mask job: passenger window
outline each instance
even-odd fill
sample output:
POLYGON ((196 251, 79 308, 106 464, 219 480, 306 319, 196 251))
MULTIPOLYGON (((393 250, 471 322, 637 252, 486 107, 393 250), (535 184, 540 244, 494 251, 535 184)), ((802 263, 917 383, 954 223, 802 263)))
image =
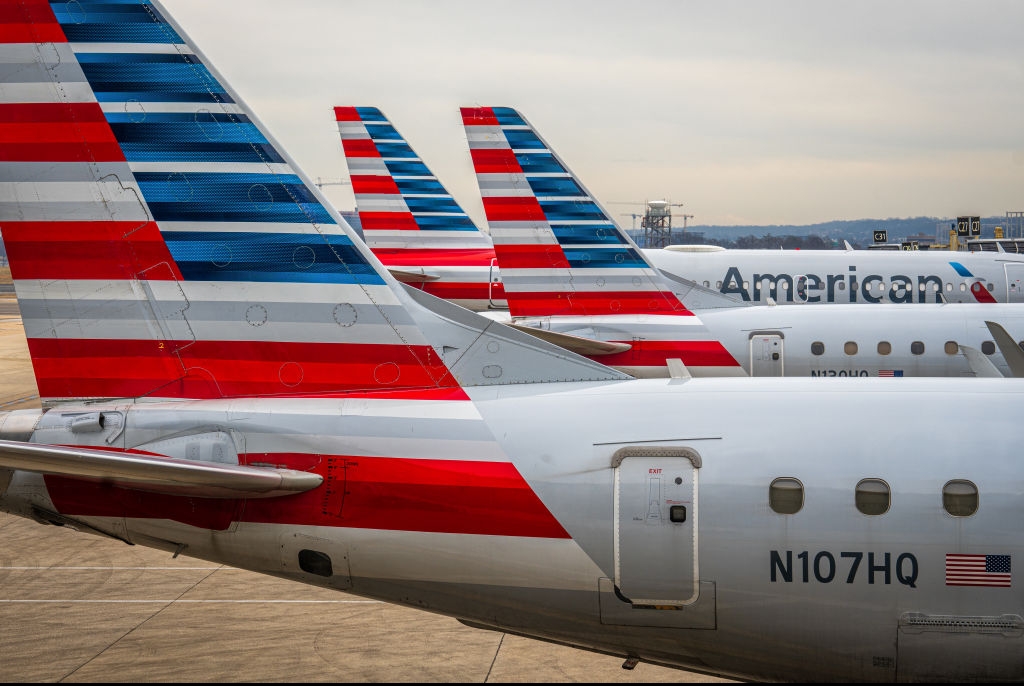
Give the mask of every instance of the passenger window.
POLYGON ((747 281, 743 281, 742 286, 744 290, 750 289, 749 288, 749 282, 747 281))
POLYGON ((995 345, 993 341, 984 341, 981 346, 982 352, 986 355, 991 355, 995 353, 995 345))
POLYGON ((890 343, 886 341, 880 341, 877 346, 877 350, 878 354, 883 355, 890 355, 892 347, 890 343))
POLYGON ((722 281, 717 281, 716 283, 716 287, 717 289, 721 289, 722 287, 722 281))
POLYGON ((1022 341, 1018 341, 1018 345, 1023 351, 1024 349, 1024 340, 1020 340, 1022 341))
POLYGON ((877 290, 881 293, 884 292, 885 288, 885 284, 883 282, 879 282, 877 290))
POLYGON ((856 342, 849 341, 844 344, 844 351, 846 355, 856 355, 858 351, 858 346, 856 342))
POLYGON ((957 354, 959 350, 958 345, 955 341, 947 341, 944 345, 944 349, 945 353, 949 355, 953 355, 957 354))
POLYGON ((794 478, 777 478, 771 483, 769 491, 769 505, 774 512, 781 514, 795 514, 802 508, 804 495, 802 483, 794 478))
POLYGON ((946 290, 947 292, 951 292, 952 290, 952 284, 948 282, 946 284, 946 290))
POLYGON ((994 284, 990 282, 987 284, 987 288, 990 292, 994 291, 994 284))
POLYGON ((965 292, 966 290, 966 284, 962 282, 960 285, 960 290, 961 292, 965 292))
POLYGON ((973 515, 977 511, 979 504, 979 497, 977 488, 972 482, 965 480, 950 480, 943 488, 943 507, 948 514, 957 517, 965 517, 973 515))
POLYGON ((703 282, 703 286, 707 288, 708 287, 710 286, 710 282, 706 280, 704 281, 703 282))
POLYGON ((841 281, 839 281, 837 285, 839 291, 845 290, 845 282, 841 281))
MULTIPOLYGON (((816 341, 811 343, 811 353, 816 356, 820 356, 824 354, 825 349, 824 342, 816 341)), ((1021 347, 1024 349, 1024 346, 1021 347)))
POLYGON ((923 342, 919 341, 915 341, 911 343, 911 353, 915 355, 920 355, 924 354, 925 350, 925 346, 923 342))
POLYGON ((874 516, 884 514, 890 508, 890 488, 882 479, 864 479, 857 484, 855 494, 856 507, 862 514, 874 516))

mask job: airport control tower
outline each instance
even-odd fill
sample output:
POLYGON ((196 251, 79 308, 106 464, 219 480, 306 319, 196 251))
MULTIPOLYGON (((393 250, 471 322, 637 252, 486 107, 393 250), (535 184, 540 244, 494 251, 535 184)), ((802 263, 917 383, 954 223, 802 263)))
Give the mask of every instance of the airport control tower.
POLYGON ((671 243, 672 220, 671 205, 667 200, 653 200, 647 202, 641 226, 644 231, 644 237, 647 247, 654 248, 662 248, 671 243))

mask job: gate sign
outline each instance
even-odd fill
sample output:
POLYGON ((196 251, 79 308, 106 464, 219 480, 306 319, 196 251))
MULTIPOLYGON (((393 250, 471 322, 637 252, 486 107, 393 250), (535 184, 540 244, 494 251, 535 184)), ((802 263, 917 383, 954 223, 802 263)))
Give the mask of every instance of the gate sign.
POLYGON ((981 224, 979 216, 961 216, 957 218, 957 236, 962 237, 981 236, 981 224))
POLYGON ((874 243, 881 243, 883 244, 887 242, 887 230, 875 230, 873 233, 873 239, 874 243))

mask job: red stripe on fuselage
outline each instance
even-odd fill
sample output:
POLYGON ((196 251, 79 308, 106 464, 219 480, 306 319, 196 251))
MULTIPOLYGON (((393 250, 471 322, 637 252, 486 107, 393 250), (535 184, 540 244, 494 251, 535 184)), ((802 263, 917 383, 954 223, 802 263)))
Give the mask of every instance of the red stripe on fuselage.
MULTIPOLYGON (((45 476, 49 494, 58 511, 68 516, 91 516, 170 519, 209 529, 225 530, 233 519, 256 523, 523 537, 570 538, 566 531, 541 501, 512 463, 502 462, 351 456, 324 456, 312 470, 325 477, 325 483, 314 490, 297 495, 244 501, 244 510, 239 500, 195 498, 141 492, 79 479, 45 476)), ((252 461, 309 470, 310 454, 260 454, 247 456, 252 461)))
POLYGON ((155 222, 121 222, 107 221, 85 222, 28 222, 10 221, 3 224, 3 235, 13 280, 131 279, 136 277, 151 280, 183 279, 155 222), (166 264, 168 268, 150 270, 152 266, 166 264))
POLYGON ((0 160, 15 162, 28 161, 54 162, 125 161, 124 155, 98 103, 45 103, 15 104, 0 104, 0 160))
POLYGON ((0 43, 63 43, 68 42, 47 0, 0 0, 0 43))
POLYGON ((498 242, 494 247, 500 266, 505 269, 541 269, 556 268, 569 269, 570 265, 560 245, 556 244, 507 244, 498 242))
POLYGON ((388 195, 401 196, 401 192, 391 176, 375 175, 350 175, 353 193, 357 196, 361 194, 384 194, 388 195))
POLYGON ((529 196, 521 197, 486 197, 482 198, 486 216, 489 221, 546 221, 546 216, 536 197, 529 196))
POLYGON ((362 121, 362 119, 358 112, 356 107, 344 107, 336 106, 334 109, 336 121, 362 121))
POLYGON ((361 227, 364 231, 389 230, 419 231, 419 227, 412 213, 406 211, 384 212, 368 212, 360 211, 359 215, 361 227))
POLYGON ((449 388, 459 387, 430 346, 336 343, 305 343, 270 341, 185 341, 30 338, 28 344, 41 397, 135 397, 143 395, 190 398, 305 395, 339 392, 414 389, 449 388), (187 377, 182 364, 190 371, 187 377))
POLYGON ((499 173, 519 174, 523 173, 518 161, 511 149, 507 148, 492 149, 488 148, 475 148, 470 150, 476 174, 499 173))
MULTIPOLYGON (((460 267, 471 266, 490 266, 491 262, 495 256, 494 250, 489 248, 469 248, 463 249, 441 248, 411 248, 371 248, 373 252, 384 265, 397 267, 442 266, 460 267)), ((429 236, 425 236, 423 240, 427 240, 429 236)))
POLYGON ((688 367, 740 367, 740 364, 719 341, 692 340, 688 341, 656 341, 648 340, 636 341, 622 341, 633 346, 629 351, 609 355, 595 356, 590 358, 609 366, 646 366, 651 367, 666 366, 668 359, 678 358, 688 367))
POLYGON ((469 126, 478 125, 495 126, 499 125, 498 120, 491 107, 478 107, 474 108, 466 107, 460 108, 464 125, 469 126))
POLYGON ((471 300, 485 303, 492 300, 495 302, 506 299, 500 283, 491 286, 486 282, 454 282, 439 280, 425 283, 411 283, 406 285, 421 290, 442 299, 452 301, 466 301, 471 300))
POLYGON ((972 294, 978 303, 996 303, 997 301, 982 282, 974 282, 970 288, 972 294))
POLYGON ((639 292, 598 292, 582 291, 570 293, 566 292, 512 292, 505 290, 512 317, 540 317, 552 315, 585 316, 652 314, 687 316, 693 315, 674 295, 657 291, 639 292))
POLYGON ((342 139, 342 143, 344 152, 347 157, 359 158, 370 157, 381 157, 372 140, 366 139, 342 139))

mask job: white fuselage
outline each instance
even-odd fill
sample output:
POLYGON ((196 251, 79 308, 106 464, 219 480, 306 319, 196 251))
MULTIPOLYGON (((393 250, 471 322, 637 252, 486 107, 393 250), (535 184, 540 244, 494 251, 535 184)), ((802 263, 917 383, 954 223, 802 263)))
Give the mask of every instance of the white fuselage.
POLYGON ((943 299, 947 302, 1024 302, 1024 257, 1014 254, 946 251, 788 250, 725 250, 704 252, 681 249, 645 249, 644 256, 659 269, 747 302, 765 304, 770 298, 779 304, 818 304, 822 303, 881 304, 934 303, 943 299), (976 290, 978 282, 988 295, 976 290))
MULTIPOLYGON (((1001 324, 1015 340, 1024 341, 1024 305, 995 303, 983 306, 960 304, 929 306, 880 305, 869 309, 846 304, 825 308, 753 306, 696 312, 705 329, 697 334, 684 317, 654 316, 556 317, 520 319, 516 323, 600 340, 632 343, 638 352, 634 361, 624 352, 611 362, 614 366, 637 376, 665 376, 669 373, 663 364, 653 364, 649 355, 642 361, 639 356, 645 341, 686 341, 697 335, 703 340, 719 341, 749 375, 756 376, 969 376, 978 375, 958 348, 965 345, 981 351, 1004 376, 1010 372, 986 325, 986 320, 1001 324)), ((692 376, 731 375, 727 367, 686 364, 692 376)))
POLYGON ((1024 481, 1016 454, 1022 431, 1013 418, 1024 397, 1024 382, 1013 380, 910 379, 906 380, 691 379, 469 388, 467 400, 265 399, 88 406, 90 410, 122 413, 124 426, 93 434, 71 434, 66 420, 82 407, 55 407, 40 422, 33 440, 130 448, 211 426, 233 434, 242 461, 286 463, 324 474, 325 485, 308 493, 265 501, 153 496, 84 481, 15 472, 0 493, 0 508, 39 520, 84 524, 127 541, 452 615, 470 623, 639 658, 741 677, 798 680, 960 679, 982 664, 989 679, 1022 679, 1024 598, 1017 583, 993 589, 948 584, 948 554, 979 553, 1019 559, 1024 547, 1017 524, 1024 515, 1024 481), (975 487, 982 506, 967 515, 951 514, 943 503, 951 481, 975 487), (856 493, 865 478, 886 488, 885 511, 865 515, 856 493), (770 493, 779 478, 800 486, 800 505, 790 513, 779 512, 770 493), (869 428, 850 419, 872 417, 869 428))

